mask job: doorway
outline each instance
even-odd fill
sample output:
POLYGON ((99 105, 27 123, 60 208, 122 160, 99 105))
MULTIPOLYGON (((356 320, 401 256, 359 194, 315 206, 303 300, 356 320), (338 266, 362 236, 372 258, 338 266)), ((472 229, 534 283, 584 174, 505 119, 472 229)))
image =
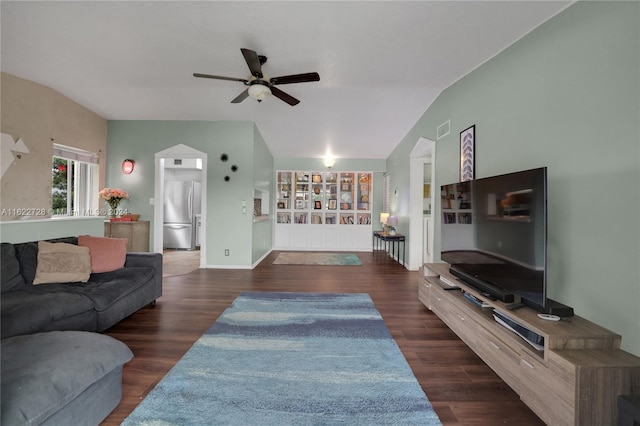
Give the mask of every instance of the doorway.
POLYGON ((420 137, 410 154, 410 217, 409 260, 408 269, 417 270, 425 263, 434 262, 434 222, 433 209, 435 205, 435 192, 433 188, 435 180, 435 141, 420 137), (426 179, 429 183, 430 189, 427 202, 425 199, 425 170, 430 170, 430 175, 426 179), (425 205, 431 206, 430 214, 425 214, 425 205), (430 167, 425 167, 425 164, 430 164, 430 167))
POLYGON ((185 170, 188 170, 193 180, 200 181, 200 191, 199 203, 201 207, 199 220, 197 222, 198 232, 194 235, 199 237, 200 253, 199 265, 201 269, 206 267, 206 245, 207 191, 207 154, 183 144, 179 144, 155 154, 155 180, 154 203, 154 226, 153 230, 154 240, 154 251, 162 254, 164 247, 164 225, 165 219, 164 214, 165 184, 166 179, 175 173, 176 159, 180 159, 185 165, 185 170))

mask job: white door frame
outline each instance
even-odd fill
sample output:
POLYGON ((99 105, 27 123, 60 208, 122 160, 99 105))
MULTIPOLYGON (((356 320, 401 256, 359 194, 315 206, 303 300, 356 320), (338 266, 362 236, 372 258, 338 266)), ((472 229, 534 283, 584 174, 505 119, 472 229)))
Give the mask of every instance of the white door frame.
MULTIPOLYGON (((410 270, 417 270, 423 265, 423 238, 424 234, 423 225, 423 214, 424 164, 430 161, 432 165, 431 168, 431 178, 432 186, 435 181, 435 163, 436 145, 435 141, 420 137, 410 154, 410 199, 409 248, 409 259, 407 268, 410 270)), ((432 187, 430 194, 432 210, 435 205, 435 192, 432 187)), ((433 238, 429 243, 429 251, 433 256, 434 246, 433 238)), ((428 235, 433 235, 434 220, 431 220, 428 235)))
POLYGON ((154 225, 153 229, 154 241, 154 252, 163 253, 163 217, 164 181, 165 159, 176 158, 199 159, 202 161, 201 204, 201 226, 200 231, 202 234, 200 250, 200 268, 206 268, 206 258, 207 234, 206 230, 207 218, 207 154, 183 144, 179 144, 165 150, 155 153, 155 179, 154 202, 154 225))

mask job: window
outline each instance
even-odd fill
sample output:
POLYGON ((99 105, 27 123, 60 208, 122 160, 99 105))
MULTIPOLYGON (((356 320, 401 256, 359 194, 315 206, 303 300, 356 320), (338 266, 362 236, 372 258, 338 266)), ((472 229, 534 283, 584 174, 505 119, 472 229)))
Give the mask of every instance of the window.
POLYGON ((100 215, 97 198, 99 173, 98 154, 62 145, 54 144, 53 149, 52 172, 52 216, 85 216, 100 215))
POLYGON ((390 195, 391 175, 389 174, 385 174, 384 176, 383 187, 383 203, 382 212, 390 213, 390 195))

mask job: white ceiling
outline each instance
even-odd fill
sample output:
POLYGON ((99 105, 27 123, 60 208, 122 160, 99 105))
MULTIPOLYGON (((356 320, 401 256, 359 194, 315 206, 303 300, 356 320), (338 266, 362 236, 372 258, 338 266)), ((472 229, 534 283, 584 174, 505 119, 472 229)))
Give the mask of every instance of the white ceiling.
POLYGON ((255 122, 274 157, 323 157, 328 147, 337 158, 386 158, 442 90, 570 4, 565 1, 353 1, 193 1, 73 1, 1 1, 1 70, 50 87, 110 120, 235 120, 255 122), (317 71, 321 81, 278 86, 302 102, 292 107, 273 96, 260 104, 250 98, 237 105, 229 102, 246 88, 239 82, 193 78, 195 72, 247 79, 249 72, 239 48, 245 47, 269 57, 262 70, 271 77, 317 71))

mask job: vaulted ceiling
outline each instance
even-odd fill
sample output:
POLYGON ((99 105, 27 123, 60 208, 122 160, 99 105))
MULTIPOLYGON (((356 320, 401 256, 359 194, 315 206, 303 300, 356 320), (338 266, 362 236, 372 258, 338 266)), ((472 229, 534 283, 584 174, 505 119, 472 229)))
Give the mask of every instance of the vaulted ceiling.
POLYGON ((1 71, 46 85, 110 120, 226 120, 255 122, 275 157, 323 157, 328 148, 337 158, 386 158, 442 90, 569 5, 566 1, 138 1, 1 1, 1 71), (292 107, 273 96, 260 103, 250 98, 236 104, 229 103, 246 88, 241 82, 193 78, 194 72, 247 79, 250 73, 239 48, 249 48, 269 58, 262 70, 271 77, 316 71, 321 81, 278 86, 302 102, 292 107))

